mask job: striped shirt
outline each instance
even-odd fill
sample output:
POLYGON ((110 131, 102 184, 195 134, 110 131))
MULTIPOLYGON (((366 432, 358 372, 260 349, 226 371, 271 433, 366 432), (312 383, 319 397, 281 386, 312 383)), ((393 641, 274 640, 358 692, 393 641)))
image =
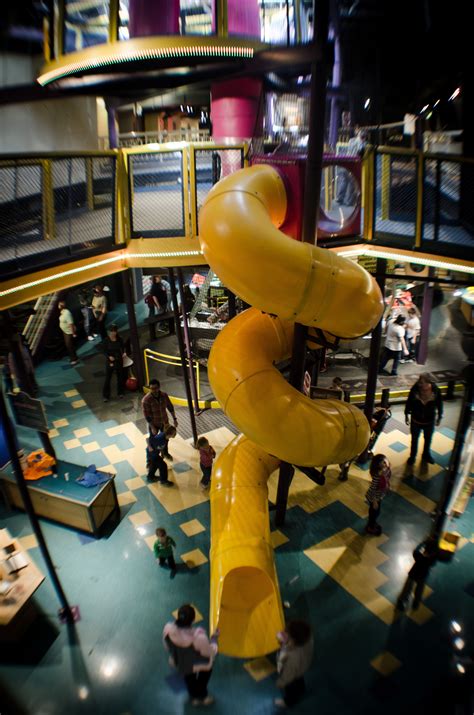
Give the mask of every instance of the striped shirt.
POLYGON ((366 500, 369 505, 376 501, 381 501, 386 495, 390 489, 391 470, 389 469, 384 475, 384 477, 381 481, 381 475, 372 476, 372 480, 368 490, 366 494, 366 500), (384 489, 382 489, 380 483, 382 481, 384 485, 389 485, 384 489))

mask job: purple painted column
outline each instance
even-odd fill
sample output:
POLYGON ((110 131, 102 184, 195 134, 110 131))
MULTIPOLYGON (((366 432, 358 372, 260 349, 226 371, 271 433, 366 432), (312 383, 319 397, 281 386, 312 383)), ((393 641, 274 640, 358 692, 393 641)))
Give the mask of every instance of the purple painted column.
POLYGON ((228 28, 228 32, 229 36, 234 36, 253 37, 259 39, 261 35, 260 24, 260 14, 258 0, 228 0, 227 6, 228 28))
POLYGON ((130 38, 160 35, 179 35, 179 22, 180 4, 179 0, 167 0, 164 2, 159 2, 147 0, 130 0, 129 7, 129 34, 130 38))
MULTIPOLYGON (((338 134, 339 118, 340 114, 339 105, 339 98, 334 94, 331 99, 331 103, 329 125, 329 144, 334 150, 337 142, 338 134)), ((332 78, 332 89, 339 89, 341 82, 341 76, 342 70, 340 44, 338 35, 334 31, 334 60, 332 78)))
POLYGON ((109 141, 109 148, 112 149, 118 148, 118 135, 117 130, 116 111, 115 107, 110 105, 106 103, 107 118, 109 141))

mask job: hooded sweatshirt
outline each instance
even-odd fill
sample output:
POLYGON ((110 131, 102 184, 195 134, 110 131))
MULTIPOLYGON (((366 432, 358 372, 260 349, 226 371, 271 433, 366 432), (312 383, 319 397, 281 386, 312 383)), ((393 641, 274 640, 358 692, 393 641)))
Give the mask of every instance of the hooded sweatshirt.
POLYGON ((170 653, 173 661, 173 665, 184 675, 194 672, 207 671, 211 670, 213 662, 218 650, 217 644, 213 639, 209 639, 204 629, 200 627, 194 628, 195 627, 179 628, 174 621, 166 624, 163 630, 163 639, 165 647, 170 653))

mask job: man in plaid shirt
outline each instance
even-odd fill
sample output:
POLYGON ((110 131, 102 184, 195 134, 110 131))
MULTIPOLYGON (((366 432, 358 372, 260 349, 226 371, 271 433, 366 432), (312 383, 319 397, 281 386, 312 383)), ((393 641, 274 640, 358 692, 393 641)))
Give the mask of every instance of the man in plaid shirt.
MULTIPOLYGON (((149 386, 149 393, 143 398, 142 403, 143 414, 149 425, 150 434, 155 435, 160 431, 164 431, 169 422, 167 412, 168 410, 173 418, 175 428, 178 424, 173 405, 170 400, 168 394, 160 390, 160 382, 156 379, 151 379, 149 386)), ((164 457, 172 460, 172 456, 168 452, 168 440, 166 440, 166 444, 162 453, 164 457)))

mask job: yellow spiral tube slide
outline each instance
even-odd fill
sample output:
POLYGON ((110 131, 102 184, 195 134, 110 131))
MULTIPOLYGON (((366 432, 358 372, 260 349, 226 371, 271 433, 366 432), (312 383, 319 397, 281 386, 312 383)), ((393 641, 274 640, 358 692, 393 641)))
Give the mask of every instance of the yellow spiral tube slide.
POLYGON ((269 533, 267 478, 281 460, 304 466, 319 466, 346 461, 363 451, 369 439, 369 426, 361 410, 340 401, 313 401, 287 384, 274 365, 291 354, 294 321, 318 327, 340 337, 351 338, 368 332, 379 320, 384 306, 378 287, 369 274, 359 266, 324 249, 290 239, 275 228, 283 223, 286 211, 286 191, 279 173, 267 164, 239 171, 218 183, 209 194, 200 213, 200 239, 205 258, 224 283, 246 301, 256 306, 233 319, 215 341, 208 365, 209 382, 224 411, 245 434, 232 442, 216 461, 211 490, 211 630, 220 625, 220 652, 240 657, 258 657, 278 648, 275 633, 284 625, 269 533))

